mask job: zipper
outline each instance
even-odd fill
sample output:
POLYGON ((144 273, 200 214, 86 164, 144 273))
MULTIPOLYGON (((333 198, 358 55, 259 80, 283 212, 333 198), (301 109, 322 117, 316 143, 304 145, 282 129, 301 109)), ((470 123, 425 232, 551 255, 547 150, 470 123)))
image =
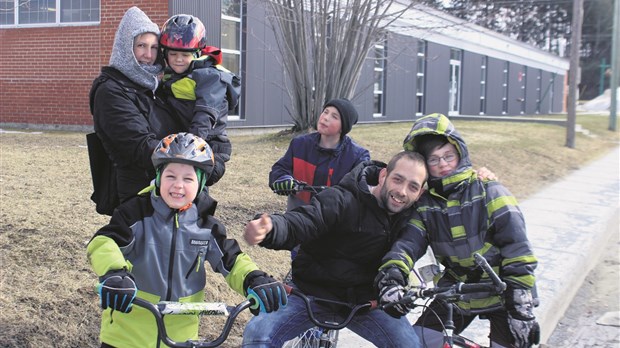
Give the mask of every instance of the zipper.
POLYGON ((185 279, 188 279, 191 274, 194 267, 196 268, 194 272, 198 272, 200 270, 200 266, 203 252, 204 251, 200 250, 197 256, 192 264, 189 269, 185 277, 185 279))
POLYGON ((174 217, 173 230, 170 250, 169 269, 167 279, 167 290, 165 300, 169 301, 171 300, 173 272, 174 266, 174 261, 176 246, 176 242, 178 230, 178 212, 175 212, 174 217))

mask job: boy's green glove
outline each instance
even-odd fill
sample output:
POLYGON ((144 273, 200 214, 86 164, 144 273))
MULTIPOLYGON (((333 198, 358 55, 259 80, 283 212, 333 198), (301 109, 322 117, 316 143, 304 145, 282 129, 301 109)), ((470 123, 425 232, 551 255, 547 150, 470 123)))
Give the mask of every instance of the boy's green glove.
POLYGON ((297 186, 297 182, 292 176, 288 175, 284 175, 276 180, 272 185, 272 190, 276 193, 280 195, 290 195, 296 193, 297 186))

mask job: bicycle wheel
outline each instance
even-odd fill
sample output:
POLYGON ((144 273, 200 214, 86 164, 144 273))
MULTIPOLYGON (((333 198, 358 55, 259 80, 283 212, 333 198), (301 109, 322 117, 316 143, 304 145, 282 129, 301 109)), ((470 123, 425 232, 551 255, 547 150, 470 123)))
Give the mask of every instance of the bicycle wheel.
POLYGON ((339 334, 339 330, 326 330, 316 327, 314 327, 309 329, 292 340, 286 342, 283 346, 283 348, 336 348, 339 334))
POLYGON ((453 335, 453 347, 456 348, 456 347, 461 348, 487 348, 485 347, 480 345, 464 337, 457 335, 453 335))

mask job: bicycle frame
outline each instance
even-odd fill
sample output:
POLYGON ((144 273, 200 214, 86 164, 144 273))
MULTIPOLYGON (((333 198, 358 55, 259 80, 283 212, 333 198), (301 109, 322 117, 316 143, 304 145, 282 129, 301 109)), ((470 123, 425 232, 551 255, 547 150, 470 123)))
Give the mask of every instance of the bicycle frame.
POLYGON ((155 318, 160 338, 168 346, 178 348, 197 348, 216 347, 221 345, 227 338, 238 315, 244 310, 250 308, 253 304, 253 300, 246 300, 235 306, 229 306, 224 303, 205 303, 197 302, 191 303, 169 302, 161 302, 154 304, 143 299, 136 297, 132 303, 146 309, 152 313, 155 318), (167 334, 163 319, 163 315, 172 315, 226 315, 227 319, 219 336, 214 340, 210 341, 202 340, 190 340, 183 342, 177 342, 172 340, 167 334))
MULTIPOLYGON (((446 306, 447 313, 444 325, 444 348, 450 348, 456 346, 468 348, 481 348, 482 346, 472 341, 453 333, 455 328, 453 318, 454 303, 460 300, 461 296, 466 294, 483 292, 492 295, 497 295, 503 293, 506 289, 506 285, 493 270, 484 257, 476 253, 474 259, 476 263, 489 277, 493 283, 472 283, 474 284, 457 283, 451 286, 428 288, 423 287, 419 289, 409 289, 404 297, 400 300, 381 306, 382 309, 388 308, 397 304, 403 304, 412 309, 419 305, 414 302, 419 299, 433 299, 441 300, 446 306)), ((415 271, 416 276, 421 279, 420 275, 415 271)))
POLYGON ((339 330, 345 328, 359 311, 363 309, 367 309, 371 310, 379 307, 376 301, 370 301, 362 304, 356 305, 344 302, 308 297, 300 291, 285 284, 285 288, 289 296, 297 296, 303 300, 309 319, 316 326, 302 333, 293 340, 289 341, 285 347, 313 347, 326 348, 335 347, 337 343, 339 330), (317 318, 312 309, 312 302, 317 303, 327 303, 340 305, 351 309, 348 315, 342 322, 322 321, 317 318))

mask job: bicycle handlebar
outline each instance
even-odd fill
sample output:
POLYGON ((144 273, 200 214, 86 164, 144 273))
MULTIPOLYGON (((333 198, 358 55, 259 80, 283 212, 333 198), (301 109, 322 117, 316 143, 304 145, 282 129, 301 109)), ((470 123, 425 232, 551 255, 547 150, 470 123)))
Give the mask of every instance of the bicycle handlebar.
POLYGON ((151 312, 155 318, 160 337, 167 346, 178 348, 195 348, 216 347, 221 345, 227 338, 238 315, 244 310, 253 306, 253 300, 246 300, 235 306, 228 306, 223 303, 203 303, 199 302, 191 303, 169 302, 161 302, 154 304, 138 297, 133 300, 133 304, 144 308, 151 312), (190 340, 183 342, 177 342, 172 340, 167 334, 163 319, 164 314, 193 315, 228 315, 226 321, 219 337, 211 341, 207 341, 202 339, 196 340, 190 340))
POLYGON ((313 324, 319 327, 326 329, 337 330, 345 328, 351 321, 354 316, 362 309, 368 309, 370 310, 378 308, 377 301, 373 300, 365 303, 356 305, 344 302, 337 301, 317 298, 310 298, 299 290, 287 285, 284 285, 288 295, 294 295, 300 297, 304 302, 309 317, 313 324), (340 323, 323 321, 318 320, 313 313, 311 306, 311 301, 317 302, 330 303, 345 306, 351 309, 348 316, 340 323))
POLYGON ((296 180, 294 180, 294 185, 292 189, 291 190, 281 191, 277 190, 273 190, 275 193, 284 192, 288 194, 296 194, 302 192, 310 192, 316 194, 328 188, 328 186, 314 186, 302 181, 296 180))
POLYGON ((435 298, 444 300, 451 303, 459 301, 463 295, 473 293, 486 292, 490 295, 497 295, 503 293, 506 289, 506 283, 502 281, 485 259, 479 254, 475 252, 474 259, 476 263, 489 277, 493 283, 465 283, 459 282, 450 286, 419 289, 409 289, 405 295, 401 300, 382 305, 381 308, 384 309, 392 307, 399 304, 403 304, 410 308, 414 308, 416 299, 424 299, 435 298))

